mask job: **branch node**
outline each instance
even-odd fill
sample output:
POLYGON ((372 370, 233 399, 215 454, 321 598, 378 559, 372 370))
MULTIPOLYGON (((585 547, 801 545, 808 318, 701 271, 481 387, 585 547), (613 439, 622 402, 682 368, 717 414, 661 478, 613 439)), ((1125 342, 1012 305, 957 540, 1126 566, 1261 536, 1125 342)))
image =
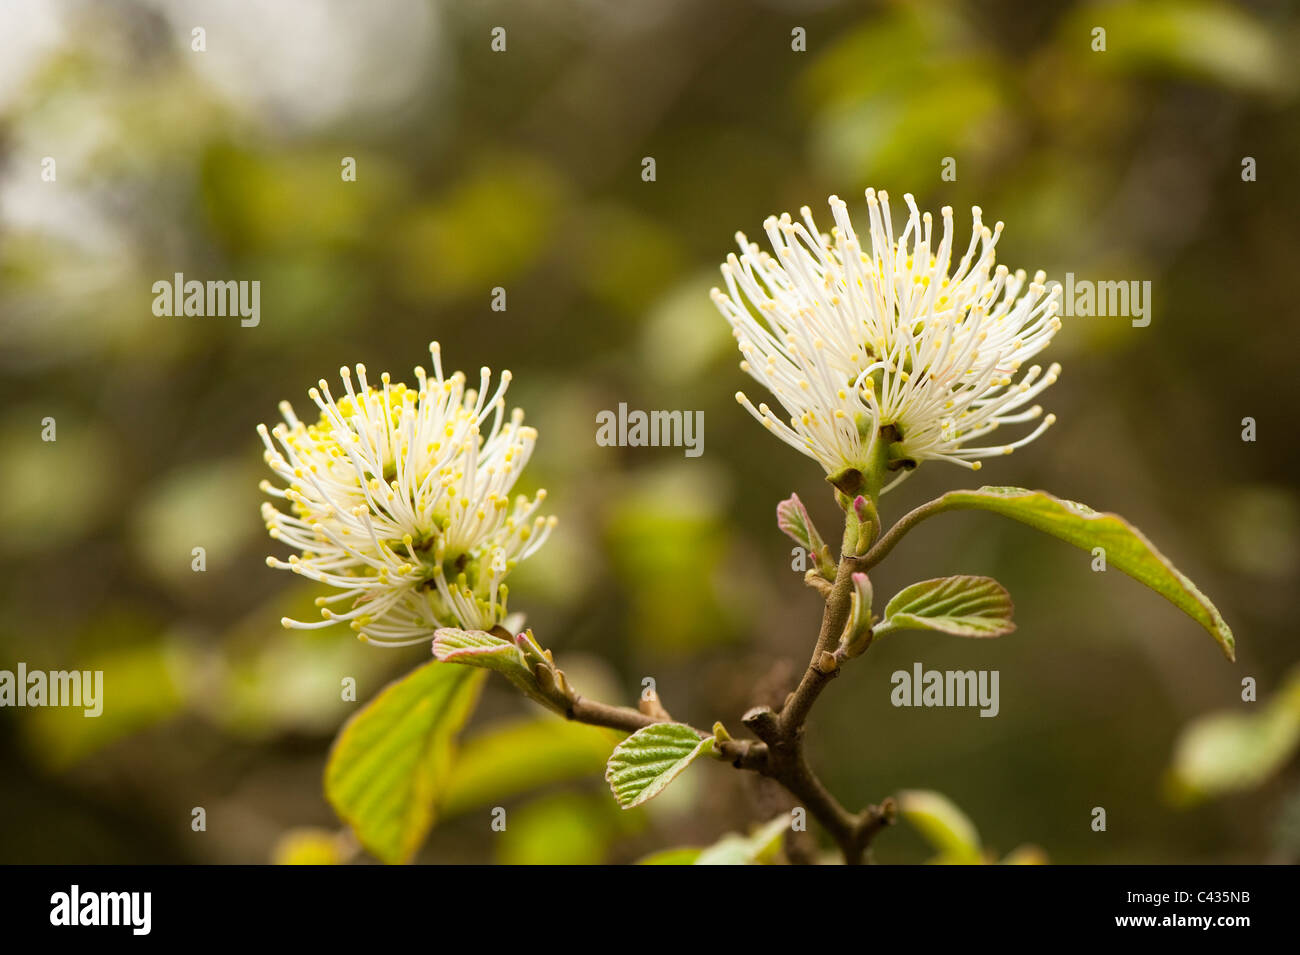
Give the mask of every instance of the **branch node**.
POLYGON ((647 695, 643 694, 639 699, 638 710, 645 715, 661 721, 670 721, 671 717, 665 708, 661 704, 657 695, 652 693, 647 695))
POLYGON ((893 825, 897 822, 898 814, 898 808, 896 800, 892 797, 886 797, 878 808, 878 813, 886 825, 893 825))
POLYGON ((780 732, 779 720, 773 710, 767 706, 756 706, 747 711, 742 717, 742 723, 752 731, 757 737, 765 742, 770 743, 779 738, 780 732))
POLYGON ((823 576, 819 570, 814 568, 807 571, 804 578, 805 584, 811 587, 815 590, 824 598, 829 597, 832 591, 832 584, 823 576))

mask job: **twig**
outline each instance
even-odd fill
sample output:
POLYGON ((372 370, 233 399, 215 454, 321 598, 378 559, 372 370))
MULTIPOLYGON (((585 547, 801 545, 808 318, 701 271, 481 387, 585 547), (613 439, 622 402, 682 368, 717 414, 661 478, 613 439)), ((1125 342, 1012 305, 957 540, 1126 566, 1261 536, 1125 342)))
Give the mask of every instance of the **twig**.
MULTIPOLYGON (((840 849, 847 864, 862 864, 875 834, 893 821, 895 813, 892 799, 852 814, 832 795, 809 766, 804 752, 803 739, 808 715, 823 689, 839 673, 838 658, 833 652, 850 616, 854 574, 871 565, 871 556, 884 545, 886 551, 907 530, 896 525, 865 557, 842 556, 834 582, 823 591, 826 601, 821 626, 811 658, 796 690, 788 696, 779 713, 766 706, 754 707, 741 718, 758 740, 722 740, 717 743, 717 755, 737 768, 752 771, 777 781, 826 829, 840 849)), ((643 710, 609 705, 574 694, 561 709, 568 719, 632 733, 651 724, 672 720, 662 705, 647 706, 643 710)), ((711 735, 695 729, 702 738, 711 735)), ((915 517, 913 524, 929 514, 915 517)))
POLYGON ((899 519, 869 550, 862 560, 863 565, 861 569, 867 570, 879 563, 914 526, 927 518, 954 508, 956 505, 947 499, 950 495, 943 495, 912 510, 899 519))
POLYGON ((581 696, 576 696, 563 711, 564 715, 568 720, 625 731, 631 733, 655 723, 671 721, 667 713, 661 710, 661 715, 651 715, 629 707, 616 706, 589 699, 581 696))

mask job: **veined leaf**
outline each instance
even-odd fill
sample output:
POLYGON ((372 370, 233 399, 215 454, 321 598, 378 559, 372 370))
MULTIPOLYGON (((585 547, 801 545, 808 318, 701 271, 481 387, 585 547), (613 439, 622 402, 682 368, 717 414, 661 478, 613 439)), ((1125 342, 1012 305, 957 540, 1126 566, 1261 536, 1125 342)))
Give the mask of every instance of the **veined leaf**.
POLYGON ((432 661, 390 684, 346 723, 334 742, 325 771, 325 794, 341 819, 352 828, 360 844, 381 860, 391 863, 408 861, 422 843, 434 821, 437 802, 445 788, 453 753, 454 739, 473 709, 485 673, 432 661))
POLYGON ((523 653, 514 642, 480 631, 467 631, 456 628, 441 628, 434 633, 433 654, 439 661, 452 662, 500 670, 505 670, 514 666, 525 666, 523 653))
POLYGON ((638 730, 615 748, 606 766, 606 778, 616 799, 625 810, 641 805, 657 795, 701 755, 712 750, 713 740, 708 737, 702 739, 687 725, 676 723, 656 723, 638 730))
POLYGON ((950 492, 937 499, 941 510, 976 509, 994 512, 1028 525, 1083 549, 1104 548, 1108 564, 1114 566, 1163 596, 1198 622, 1213 636, 1229 659, 1235 659, 1235 644, 1232 632, 1213 603, 1138 530, 1118 515, 1095 511, 1087 506, 1055 497, 1045 492, 1013 487, 984 487, 974 491, 967 490, 950 492))
POLYGON ((519 689, 531 698, 553 708, 552 704, 542 695, 523 651, 517 643, 482 631, 467 631, 456 628, 441 628, 435 632, 432 650, 436 660, 493 670, 502 674, 519 689))
POLYGON ((960 575, 922 581, 906 587, 890 600, 885 609, 884 618, 876 627, 874 633, 876 638, 897 630, 912 629, 937 631, 957 636, 983 638, 1000 636, 1014 631, 1016 625, 1011 621, 1013 606, 1009 593, 994 579, 980 576, 960 575))

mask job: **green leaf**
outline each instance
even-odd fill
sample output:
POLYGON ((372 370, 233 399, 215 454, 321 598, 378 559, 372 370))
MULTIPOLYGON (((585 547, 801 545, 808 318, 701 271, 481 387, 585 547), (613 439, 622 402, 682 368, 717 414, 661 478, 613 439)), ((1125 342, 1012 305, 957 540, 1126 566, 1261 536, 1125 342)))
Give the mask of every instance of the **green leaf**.
POLYGON ((605 765, 612 746, 623 737, 617 731, 546 717, 500 724, 464 741, 458 751, 443 799, 444 815, 460 813, 482 805, 493 805, 524 792, 582 776, 597 776, 605 765))
POLYGON ((504 639, 482 631, 467 631, 455 628, 441 628, 435 632, 432 651, 438 661, 494 670, 502 674, 529 697, 549 707, 554 707, 542 694, 522 648, 514 641, 504 639))
POLYGON ((1291 758, 1300 742, 1300 721, 1275 708, 1258 714, 1221 713, 1206 717, 1193 724, 1179 742, 1174 762, 1174 781, 1184 795, 1192 799, 1255 788, 1276 773, 1291 758))
POLYGON ((1184 730, 1176 745, 1171 776, 1173 795, 1181 801, 1191 802, 1231 792, 1256 788, 1273 776, 1293 757, 1300 745, 1300 673, 1294 672, 1272 700, 1256 712, 1243 713, 1228 711, 1210 714, 1194 721, 1184 730))
POLYGON ((1101 547, 1105 549, 1107 562, 1163 596, 1198 622, 1214 637, 1230 660, 1235 659, 1235 643, 1231 630, 1210 600, 1184 575, 1138 530, 1116 514, 1097 512, 1082 504, 1057 498, 1045 492, 1012 487, 985 487, 974 491, 967 490, 950 492, 937 499, 938 510, 969 509, 987 510, 1018 521, 1086 550, 1101 547))
MULTIPOLYGON (((158 724, 175 715, 183 706, 185 687, 178 675, 199 662, 188 650, 154 642, 107 651, 84 661, 86 670, 105 674, 98 689, 98 715, 87 719, 91 706, 60 707, 50 706, 28 710, 26 719, 18 721, 18 727, 25 737, 26 747, 34 759, 54 770, 64 770, 89 755, 121 739, 158 724)), ((82 700, 88 704, 92 686, 88 683, 82 700)))
POLYGON ((776 512, 778 528, 789 537, 810 552, 815 552, 824 543, 797 494, 792 494, 791 497, 778 503, 776 512))
POLYGON ((849 618, 840 639, 840 646, 847 657, 852 658, 864 652, 876 635, 871 625, 872 615, 873 589, 867 574, 862 572, 855 572, 850 576, 853 587, 850 597, 850 611, 849 618))
POLYGON ((1104 20, 1097 19, 1097 4, 1081 4, 1061 22, 1060 33, 1084 70, 1128 74, 1155 74, 1162 77, 1185 76, 1234 90, 1269 93, 1290 89, 1295 81, 1286 67, 1285 34, 1270 29, 1269 21, 1246 6, 1214 0, 1149 0, 1140 4, 1108 4, 1104 20), (1104 56, 1093 55, 1087 45, 1079 46, 1073 40, 1102 22, 1108 30, 1108 47, 1104 56))
POLYGON ((611 844, 628 818, 601 794, 589 792, 561 792, 547 794, 511 810, 507 828, 493 839, 496 861, 502 865, 597 865, 604 862, 611 844))
POLYGON ((970 864, 982 862, 980 837, 972 821, 947 797, 937 792, 913 790, 899 793, 897 799, 900 814, 939 852, 939 860, 947 863, 970 864))
POLYGON ((798 495, 792 493, 791 497, 779 503, 776 510, 778 528, 789 537, 804 548, 814 560, 818 570, 822 575, 833 579, 836 569, 835 564, 828 547, 822 538, 798 495))
POLYGON ((738 865, 769 864, 778 860, 783 844, 783 836, 791 827, 792 820, 790 814, 783 814, 756 828, 750 835, 729 832, 711 846, 704 848, 680 847, 663 850, 644 857, 638 861, 637 865, 738 865))
POLYGON ((703 648, 729 642, 739 634, 735 617, 713 582, 724 566, 731 538, 712 484, 696 469, 677 469, 635 482, 613 502, 605 522, 606 542, 613 571, 627 590, 630 639, 642 647, 666 652, 697 653, 703 648))
POLYGON ((504 672, 513 667, 526 667, 523 653, 514 642, 480 631, 467 631, 455 628, 441 628, 434 633, 433 654, 439 661, 460 663, 468 665, 489 668, 504 672))
POLYGON ((325 771, 325 795, 342 820, 352 828, 360 843, 375 856, 388 863, 409 861, 434 823, 436 806, 446 786, 453 753, 454 739, 473 709, 485 673, 432 661, 390 684, 346 723, 334 742, 325 771))
POLYGON ((638 860, 636 865, 694 865, 704 850, 694 847, 678 847, 663 850, 653 853, 638 860))
POLYGON ((288 831, 278 839, 272 851, 272 863, 278 865, 341 865, 347 861, 347 838, 336 831, 305 827, 288 831))
POLYGON ((782 847, 784 835, 791 827, 791 817, 787 814, 782 814, 759 827, 747 836, 729 833, 712 846, 705 849, 694 860, 694 865, 740 865, 767 864, 777 857, 782 847))
POLYGON ((676 723, 656 723, 642 728, 619 744, 610 756, 606 769, 606 778, 617 801, 625 809, 635 808, 657 795, 701 755, 712 751, 713 741, 710 737, 701 738, 687 725, 676 723))
POLYGON ((1046 865, 1050 863, 1045 851, 1036 845, 1028 844, 1017 847, 1001 860, 1000 865, 1046 865))
POLYGON ((1014 631, 1015 625, 1011 620, 1013 605, 1009 594, 997 581, 987 577, 961 575, 922 581, 906 587, 890 600, 885 609, 884 618, 874 630, 876 639, 895 630, 910 629, 937 631, 957 636, 981 638, 997 637, 1014 631))

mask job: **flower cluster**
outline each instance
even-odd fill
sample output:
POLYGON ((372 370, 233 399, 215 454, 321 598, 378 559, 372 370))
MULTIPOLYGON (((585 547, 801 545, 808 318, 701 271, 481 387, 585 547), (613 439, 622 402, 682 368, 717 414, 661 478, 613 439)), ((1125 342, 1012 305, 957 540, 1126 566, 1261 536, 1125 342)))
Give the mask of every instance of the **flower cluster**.
POLYGON ((347 620, 363 639, 396 647, 429 640, 440 626, 488 631, 506 616, 506 574, 543 544, 556 519, 534 516, 546 493, 510 500, 510 494, 535 445, 536 430, 523 426, 522 410, 506 415, 504 395, 512 376, 506 370, 489 398, 490 371, 483 367, 479 389, 467 389, 463 372, 444 377, 438 343, 430 345, 434 376, 416 367, 417 389, 395 382, 384 372, 378 387, 368 382, 364 366, 341 369, 343 393, 335 398, 324 379, 308 393, 320 411, 315 424, 301 422, 287 401, 280 405, 284 423, 258 429, 266 447, 265 460, 287 486, 262 481, 263 491, 288 503, 288 511, 265 502, 262 512, 271 537, 300 552, 285 561, 270 557, 267 563, 329 585, 339 592, 317 600, 323 620, 312 624, 284 619, 285 627, 316 628, 347 620), (329 608, 342 603, 343 613, 329 608))
POLYGON ((1055 419, 1030 402, 1058 377, 1059 365, 1030 367, 1016 380, 1023 363, 1046 347, 1059 327, 1057 288, 1048 293, 1043 272, 1026 283, 1026 273, 993 264, 1002 222, 988 229, 975 206, 973 233, 964 254, 955 248, 952 209, 944 207, 942 236, 935 236, 931 214, 920 214, 911 195, 904 196, 909 212, 902 235, 895 235, 887 194, 868 189, 869 247, 863 248, 842 199, 829 198, 835 226, 829 236, 819 232, 806 206, 798 223, 787 214, 764 223, 775 257, 737 233, 740 255, 730 254, 721 269, 727 292, 714 288, 712 298, 731 326, 743 357, 741 368, 770 390, 788 414, 788 421, 739 392, 736 399, 783 441, 820 462, 829 476, 844 471, 897 473, 873 494, 896 485, 923 459, 944 460, 977 469, 981 457, 1008 453, 1039 436, 1055 419), (978 442, 1002 426, 1040 420, 1028 434, 1007 443, 978 442))

